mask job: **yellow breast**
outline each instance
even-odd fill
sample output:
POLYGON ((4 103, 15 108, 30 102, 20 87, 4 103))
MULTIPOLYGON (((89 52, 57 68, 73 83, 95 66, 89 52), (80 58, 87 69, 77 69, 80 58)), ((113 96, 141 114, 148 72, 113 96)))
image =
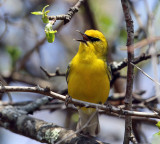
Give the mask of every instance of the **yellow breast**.
POLYGON ((106 64, 103 60, 99 59, 96 59, 90 63, 80 61, 78 57, 78 55, 76 55, 74 59, 72 61, 69 75, 68 88, 68 92, 71 97, 77 99, 89 102, 96 103, 104 103, 106 100, 108 96, 110 88, 110 81, 107 74, 106 69, 107 68, 106 64))

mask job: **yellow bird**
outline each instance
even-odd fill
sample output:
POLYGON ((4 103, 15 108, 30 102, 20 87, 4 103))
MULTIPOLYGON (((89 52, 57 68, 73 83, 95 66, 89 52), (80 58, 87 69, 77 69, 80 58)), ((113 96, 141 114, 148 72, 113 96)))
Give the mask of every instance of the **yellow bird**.
MULTIPOLYGON (((68 93, 72 98, 88 102, 99 104, 104 104, 108 97, 110 89, 110 85, 111 75, 109 66, 108 66, 106 61, 108 48, 107 42, 104 36, 100 31, 96 30, 87 30, 84 34, 80 32, 80 35, 81 33, 83 39, 76 41, 80 41, 80 43, 78 52, 72 60, 69 65, 67 70, 66 77, 68 85, 68 93)), ((77 125, 77 129, 78 129, 84 134, 95 136, 99 133, 100 129, 97 110, 93 108, 87 108, 83 107, 78 109, 79 115, 79 121, 77 125)))

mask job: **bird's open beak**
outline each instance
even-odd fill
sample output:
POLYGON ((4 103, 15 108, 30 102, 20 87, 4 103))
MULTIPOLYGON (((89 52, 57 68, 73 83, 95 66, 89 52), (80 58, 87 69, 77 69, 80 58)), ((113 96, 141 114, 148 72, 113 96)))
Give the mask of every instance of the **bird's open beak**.
POLYGON ((84 34, 78 30, 75 30, 81 34, 83 39, 79 39, 75 41, 79 41, 85 43, 89 40, 89 39, 86 34, 84 34))

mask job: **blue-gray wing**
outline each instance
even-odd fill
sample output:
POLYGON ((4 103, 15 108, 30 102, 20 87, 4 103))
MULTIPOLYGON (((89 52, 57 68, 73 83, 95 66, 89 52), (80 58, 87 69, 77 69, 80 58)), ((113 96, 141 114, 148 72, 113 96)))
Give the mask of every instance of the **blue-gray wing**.
POLYGON ((69 78, 68 80, 70 69, 71 63, 69 63, 69 64, 66 71, 66 80, 68 84, 69 78))
POLYGON ((112 74, 110 65, 107 63, 107 67, 106 70, 108 77, 111 82, 112 79, 112 74))

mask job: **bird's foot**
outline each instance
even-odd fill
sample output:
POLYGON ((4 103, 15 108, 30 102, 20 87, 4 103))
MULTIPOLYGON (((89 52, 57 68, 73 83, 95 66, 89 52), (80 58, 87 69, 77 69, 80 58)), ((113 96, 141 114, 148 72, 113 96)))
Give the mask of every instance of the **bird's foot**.
POLYGON ((72 97, 68 95, 66 95, 66 96, 65 102, 66 108, 71 101, 72 101, 72 97))
POLYGON ((106 104, 106 108, 109 109, 110 114, 112 111, 112 106, 107 100, 106 104))

